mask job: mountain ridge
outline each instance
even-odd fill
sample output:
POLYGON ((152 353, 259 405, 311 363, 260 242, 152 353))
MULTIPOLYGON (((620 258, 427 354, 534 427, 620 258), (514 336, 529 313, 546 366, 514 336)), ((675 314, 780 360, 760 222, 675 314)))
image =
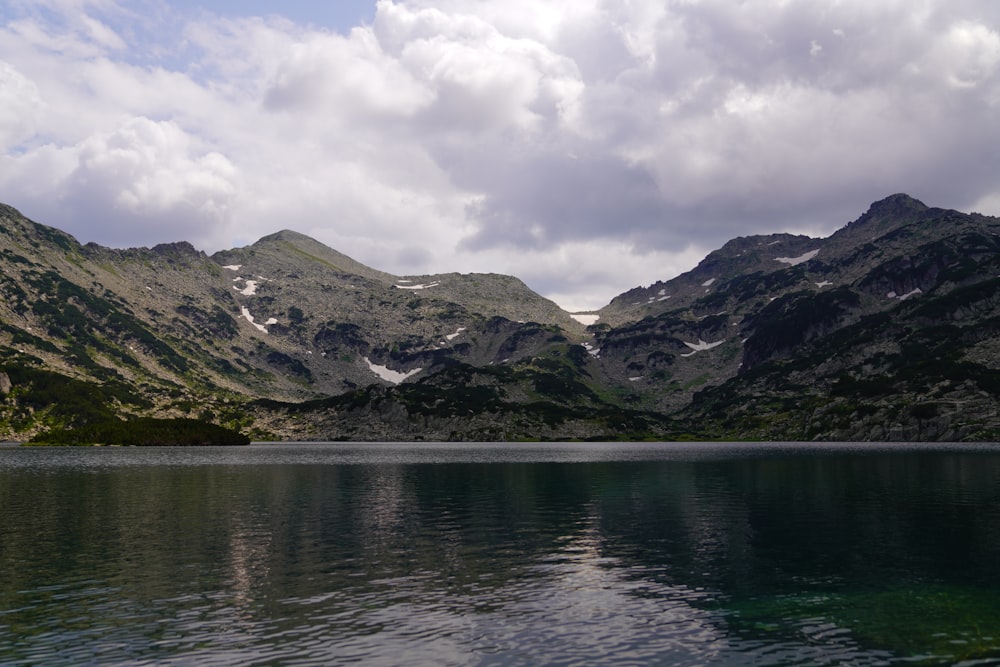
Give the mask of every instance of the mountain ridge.
POLYGON ((456 273, 398 276, 370 268, 299 232, 281 230, 245 247, 206 254, 185 241, 120 250, 80 243, 66 232, 30 221, 11 207, 0 205, 0 439, 22 440, 50 428, 72 427, 118 416, 194 417, 266 439, 356 440, 611 439, 979 439, 1000 437, 999 363, 1000 220, 930 206, 898 193, 875 202, 861 216, 823 239, 782 233, 733 238, 683 275, 624 292, 597 312, 601 319, 586 327, 512 275, 456 273))

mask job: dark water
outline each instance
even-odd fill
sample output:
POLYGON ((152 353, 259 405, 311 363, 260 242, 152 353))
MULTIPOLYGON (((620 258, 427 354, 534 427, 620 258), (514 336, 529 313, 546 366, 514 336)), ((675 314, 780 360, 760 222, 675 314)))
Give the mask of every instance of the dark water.
POLYGON ((0 664, 319 665, 358 663, 369 665, 1000 665, 1000 448, 613 445, 261 445, 231 449, 0 448, 0 664))

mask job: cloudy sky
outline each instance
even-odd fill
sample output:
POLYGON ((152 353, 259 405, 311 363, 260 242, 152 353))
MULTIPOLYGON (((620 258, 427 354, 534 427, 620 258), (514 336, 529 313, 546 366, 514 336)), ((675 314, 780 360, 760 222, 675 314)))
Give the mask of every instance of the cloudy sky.
POLYGON ((733 236, 784 231, 825 236, 862 213, 873 200, 904 191, 932 205, 1000 215, 1000 3, 995 0, 307 0, 0 0, 0 200, 83 241, 125 248, 187 239, 206 252, 246 245, 281 228, 303 232, 373 267, 400 275, 450 271, 511 273, 572 311, 599 307, 624 290, 675 276, 733 236))

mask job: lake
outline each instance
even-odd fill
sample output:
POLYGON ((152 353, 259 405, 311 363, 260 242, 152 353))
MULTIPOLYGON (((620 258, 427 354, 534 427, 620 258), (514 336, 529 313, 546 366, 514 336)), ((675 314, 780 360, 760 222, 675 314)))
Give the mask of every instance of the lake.
POLYGON ((0 663, 7 665, 746 665, 1000 665, 1000 446, 680 444, 552 444, 259 444, 238 448, 0 448, 0 663))

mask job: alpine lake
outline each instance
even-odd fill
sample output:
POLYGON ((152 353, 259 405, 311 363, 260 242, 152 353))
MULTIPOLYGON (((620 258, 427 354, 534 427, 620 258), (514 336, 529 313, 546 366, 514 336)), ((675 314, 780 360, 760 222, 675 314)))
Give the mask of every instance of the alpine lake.
POLYGON ((220 448, 0 447, 0 665, 952 665, 1000 665, 1000 445, 967 445, 719 443, 349 444, 313 443, 220 448))

